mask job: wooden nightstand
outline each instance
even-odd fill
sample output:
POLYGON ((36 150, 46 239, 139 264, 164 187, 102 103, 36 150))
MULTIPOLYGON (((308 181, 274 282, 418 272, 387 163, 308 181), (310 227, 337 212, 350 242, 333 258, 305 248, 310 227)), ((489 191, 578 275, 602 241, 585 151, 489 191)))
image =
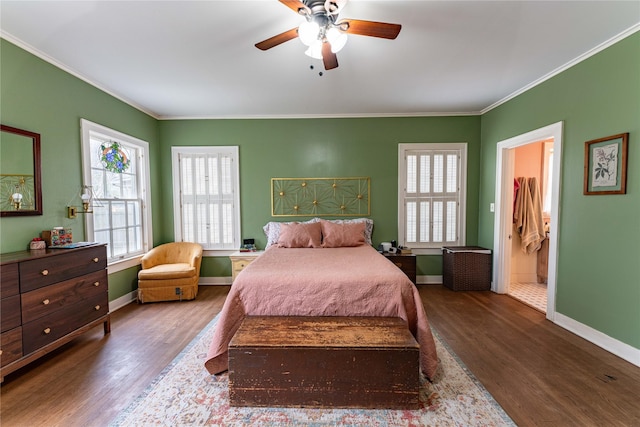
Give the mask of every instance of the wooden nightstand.
POLYGON ((240 271, 241 271, 265 251, 242 252, 238 251, 230 255, 231 262, 232 266, 232 280, 233 282, 240 271))
POLYGON ((416 284, 416 258, 415 254, 394 254, 385 252, 383 255, 392 262, 405 273, 414 284, 416 284))

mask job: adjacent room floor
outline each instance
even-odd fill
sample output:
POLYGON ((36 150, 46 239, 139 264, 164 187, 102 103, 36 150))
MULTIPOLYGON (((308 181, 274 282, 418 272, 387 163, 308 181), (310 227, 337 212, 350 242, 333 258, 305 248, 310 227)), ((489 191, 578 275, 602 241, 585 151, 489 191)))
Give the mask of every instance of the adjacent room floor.
POLYGON ((539 311, 546 313, 547 307, 547 287, 545 283, 527 282, 518 282, 510 284, 508 295, 539 311))

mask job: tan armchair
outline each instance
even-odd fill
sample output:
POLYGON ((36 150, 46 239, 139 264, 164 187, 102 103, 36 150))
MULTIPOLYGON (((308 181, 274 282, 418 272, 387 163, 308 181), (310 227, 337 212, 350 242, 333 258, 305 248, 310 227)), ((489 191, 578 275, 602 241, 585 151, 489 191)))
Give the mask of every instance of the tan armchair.
POLYGON ((176 242, 160 245, 152 249, 141 258, 142 268, 138 274, 138 303, 162 301, 183 300, 192 300, 197 296, 199 276, 202 257, 202 246, 196 243, 182 242, 176 242))

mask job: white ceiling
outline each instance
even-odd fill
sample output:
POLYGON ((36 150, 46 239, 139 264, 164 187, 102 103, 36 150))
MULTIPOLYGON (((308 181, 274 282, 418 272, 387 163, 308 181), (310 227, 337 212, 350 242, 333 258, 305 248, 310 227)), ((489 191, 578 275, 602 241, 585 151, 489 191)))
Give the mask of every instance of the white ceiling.
POLYGON ((276 0, 190 1, 0 1, 2 37, 51 62, 157 118, 332 117, 455 114, 476 114, 487 110, 620 38, 640 29, 640 0, 614 1, 349 1, 339 17, 398 23, 403 27, 396 41, 351 35, 345 48, 338 54, 339 68, 319 74, 323 64, 304 55, 304 47, 297 38, 267 51, 259 51, 253 44, 297 26, 303 18, 276 0))

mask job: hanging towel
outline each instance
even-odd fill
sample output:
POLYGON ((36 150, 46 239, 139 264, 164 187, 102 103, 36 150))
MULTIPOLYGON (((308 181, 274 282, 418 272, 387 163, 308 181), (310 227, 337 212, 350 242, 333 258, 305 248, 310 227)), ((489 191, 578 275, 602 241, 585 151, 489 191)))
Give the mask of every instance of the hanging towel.
POLYGON ((523 177, 517 177, 514 183, 514 187, 518 189, 515 192, 515 196, 513 214, 513 223, 517 225, 518 233, 522 224, 522 219, 525 193, 524 188, 526 185, 527 179, 523 177))
POLYGON ((516 223, 516 206, 518 193, 520 186, 520 184, 517 179, 514 178, 514 185, 513 204, 512 208, 513 216, 513 223, 516 223))
POLYGON ((521 237, 521 248, 524 253, 531 254, 539 250, 542 242, 545 238, 544 225, 542 214, 542 203, 537 178, 533 177, 531 178, 517 178, 520 185, 516 201, 516 208, 514 212, 514 218, 517 229, 521 237))

